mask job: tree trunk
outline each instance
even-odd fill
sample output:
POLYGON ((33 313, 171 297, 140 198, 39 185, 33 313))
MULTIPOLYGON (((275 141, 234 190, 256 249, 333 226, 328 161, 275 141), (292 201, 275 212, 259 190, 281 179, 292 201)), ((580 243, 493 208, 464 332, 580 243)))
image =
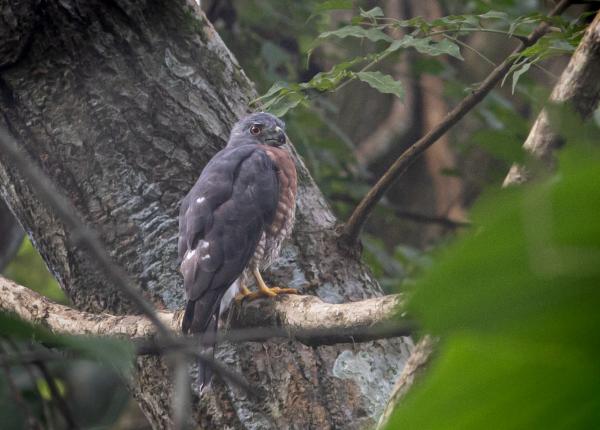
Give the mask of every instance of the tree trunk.
MULTIPOLYGON (((53 179, 90 225, 98 230, 107 249, 158 308, 175 309, 183 305, 183 291, 176 261, 178 204, 210 157, 225 144, 232 123, 247 110, 248 103, 255 95, 252 85, 194 2, 141 1, 27 2, 3 0, 0 12, 0 122, 9 129, 40 168, 53 179)), ((219 346, 218 357, 222 362, 243 373, 252 385, 260 387, 262 398, 256 401, 217 379, 211 391, 193 400, 193 421, 201 428, 363 428, 374 425, 409 354, 410 339, 314 347, 290 341, 219 346)), ((300 184, 295 235, 269 276, 274 283, 294 287, 332 303, 358 300, 382 294, 380 289, 360 260, 341 254, 336 242, 334 216, 300 160, 298 164, 300 184)), ((19 172, 0 158, 0 192, 32 238, 34 243, 76 307, 90 312, 133 313, 132 306, 104 281, 87 255, 69 245, 69 231, 40 203, 19 172)), ((131 390, 154 428, 170 428, 170 380, 166 366, 160 358, 138 359, 131 390)))

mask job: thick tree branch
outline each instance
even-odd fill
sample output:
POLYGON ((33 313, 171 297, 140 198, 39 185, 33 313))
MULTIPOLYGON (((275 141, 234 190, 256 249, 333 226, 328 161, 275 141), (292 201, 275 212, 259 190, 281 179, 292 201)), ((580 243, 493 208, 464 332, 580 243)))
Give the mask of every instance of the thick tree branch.
MULTIPOLYGON (((526 40, 520 42, 519 46, 497 67, 490 74, 479 86, 479 87, 462 100, 454 109, 447 114, 444 120, 406 150, 392 165, 371 189, 355 209, 344 227, 341 238, 343 242, 349 245, 354 245, 357 241, 360 233, 369 215, 388 189, 408 168, 423 152, 455 125, 486 96, 509 71, 515 60, 515 55, 536 42, 547 32, 549 27, 548 23, 544 22, 535 28, 526 40)), ((567 0, 561 0, 548 16, 560 15, 572 2, 567 0)))
MULTIPOLYGON (((308 344, 327 344, 339 342, 361 341, 379 338, 408 335, 412 328, 411 324, 391 324, 402 304, 401 295, 392 295, 355 302, 339 304, 325 303, 315 296, 293 296, 289 295, 273 300, 259 300, 234 307, 230 320, 231 332, 218 334, 218 340, 235 342, 264 340, 274 337, 294 337, 308 344)), ((140 315, 117 316, 106 314, 94 314, 77 310, 54 302, 25 287, 0 276, 0 311, 12 313, 29 322, 40 325, 58 333, 125 337, 129 339, 142 339, 156 336, 156 328, 146 316, 140 315)), ((164 325, 175 330, 180 327, 180 312, 157 312, 158 317, 164 325)), ((161 352, 146 345, 146 353, 161 352)))
MULTIPOLYGON (((551 102, 564 104, 571 107, 584 119, 590 116, 599 104, 600 96, 600 13, 597 13, 595 18, 588 28, 582 40, 554 88, 550 96, 551 102)), ((545 164, 552 165, 552 156, 554 151, 560 144, 560 139, 555 130, 551 125, 547 110, 542 110, 535 122, 523 146, 525 150, 545 164)), ((514 164, 511 168, 504 181, 503 186, 518 184, 525 182, 528 178, 529 174, 523 166, 514 164)))

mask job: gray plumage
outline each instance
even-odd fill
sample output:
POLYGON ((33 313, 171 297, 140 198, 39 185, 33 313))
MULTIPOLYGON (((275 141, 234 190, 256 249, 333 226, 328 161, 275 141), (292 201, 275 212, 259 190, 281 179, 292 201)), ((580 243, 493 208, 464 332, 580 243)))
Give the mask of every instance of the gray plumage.
MULTIPOLYGON (((282 239, 290 233, 294 204, 282 204, 280 190, 281 174, 277 156, 285 151, 278 148, 286 141, 283 122, 270 114, 257 113, 240 120, 233 128, 227 146, 213 157, 203 170, 197 182, 182 201, 179 220, 179 238, 178 249, 186 296, 188 300, 182 324, 183 333, 214 333, 217 328, 221 300, 228 289, 251 263, 264 268, 262 261, 268 255, 270 260, 278 254, 282 239), (291 207, 291 221, 289 216, 285 219, 286 229, 277 227, 282 205, 291 207), (278 238, 276 249, 272 237, 278 238)), ((205 386, 210 380, 211 374, 205 366, 200 366, 199 383, 205 386)), ((295 198, 295 169, 293 194, 295 198)))

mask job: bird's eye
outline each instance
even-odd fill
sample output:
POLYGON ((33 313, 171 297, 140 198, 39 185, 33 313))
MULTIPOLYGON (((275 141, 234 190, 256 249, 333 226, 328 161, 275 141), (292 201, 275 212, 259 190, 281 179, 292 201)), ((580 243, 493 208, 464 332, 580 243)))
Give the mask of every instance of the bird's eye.
POLYGON ((251 125, 250 131, 252 135, 256 135, 260 134, 261 130, 259 126, 255 125, 253 125, 252 127, 251 125))

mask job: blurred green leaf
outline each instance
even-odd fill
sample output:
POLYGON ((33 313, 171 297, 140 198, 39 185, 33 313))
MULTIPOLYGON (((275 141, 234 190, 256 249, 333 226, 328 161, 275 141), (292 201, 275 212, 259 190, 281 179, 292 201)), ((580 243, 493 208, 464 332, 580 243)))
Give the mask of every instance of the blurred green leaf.
POLYGON ((506 190, 484 199, 473 212, 472 218, 477 228, 440 254, 429 272, 417 285, 409 304, 409 310, 421 323, 424 331, 442 337, 440 355, 430 372, 397 409, 388 428, 467 429, 555 428, 582 429, 593 428, 600 419, 600 366, 597 358, 600 348, 600 337, 594 331, 600 323, 600 224, 597 220, 600 205, 600 151, 577 143, 583 138, 576 130, 559 160, 559 171, 547 179, 522 187, 506 190))
POLYGON ((595 429, 600 419, 600 374, 597 362, 593 357, 582 355, 579 351, 561 348, 551 344, 539 344, 494 336, 484 335, 458 334, 454 339, 442 345, 444 352, 437 361, 428 378, 417 385, 396 411, 387 427, 389 429, 478 429, 570 429, 595 429))
POLYGON ((475 142, 491 154, 497 158, 510 163, 516 162, 521 163, 525 161, 525 153, 522 146, 523 140, 517 135, 510 130, 505 130, 483 129, 474 133, 471 140, 475 142))
POLYGON ((376 71, 374 72, 361 72, 355 73, 358 79, 368 84, 373 88, 382 93, 386 93, 393 94, 402 100, 404 96, 404 88, 401 82, 395 80, 390 76, 376 71))
POLYGON ((112 367, 124 373, 130 370, 134 354, 132 345, 128 342, 120 339, 96 337, 57 335, 42 327, 35 326, 10 315, 0 312, 0 335, 8 338, 41 342, 47 346, 65 349, 75 353, 78 358, 83 358, 99 362, 112 367))
POLYGON ((372 20, 377 20, 375 19, 381 17, 385 16, 383 10, 379 7, 375 7, 367 11, 365 11, 362 9, 360 9, 360 15, 363 17, 368 18, 372 20))
MULTIPOLYGON (((41 377, 36 380, 37 389, 40 395, 43 399, 48 401, 52 400, 52 393, 47 381, 41 377)), ((53 378, 55 384, 61 397, 64 397, 66 391, 65 384, 61 380, 57 378, 53 378)))

